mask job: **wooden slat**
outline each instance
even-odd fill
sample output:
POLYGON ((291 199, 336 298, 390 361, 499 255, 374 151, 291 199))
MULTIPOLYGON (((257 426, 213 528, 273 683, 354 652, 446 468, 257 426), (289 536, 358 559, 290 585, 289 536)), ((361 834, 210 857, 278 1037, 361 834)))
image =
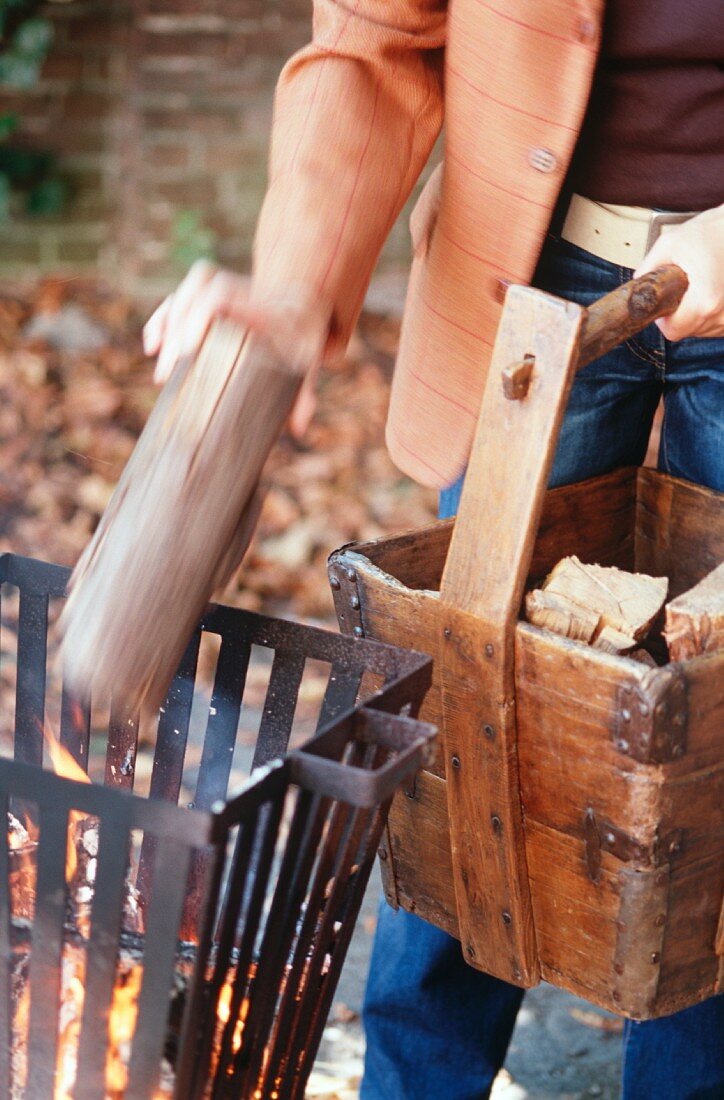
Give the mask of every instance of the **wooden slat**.
POLYGON ((528 861, 533 891, 534 913, 542 969, 556 976, 548 979, 567 989, 571 975, 578 979, 583 995, 594 1001, 612 1006, 611 994, 613 986, 612 960, 616 942, 616 920, 619 904, 616 875, 619 863, 612 857, 604 853, 600 883, 595 884, 585 876, 583 843, 574 844, 570 838, 535 822, 526 821, 528 861))
POLYGON ((530 563, 564 409, 577 364, 583 309, 524 287, 512 287, 507 296, 481 410, 471 458, 441 588, 441 599, 450 607, 443 650, 443 698, 446 762, 459 764, 447 771, 454 874, 462 943, 467 956, 489 972, 516 984, 534 985, 539 976, 523 835, 516 748, 514 629, 530 563), (527 398, 515 402, 506 398, 500 383, 501 371, 532 353, 536 364, 527 398))
MULTIPOLYGON (((419 713, 419 718, 440 727, 442 723, 439 611, 440 601, 435 592, 410 590, 383 573, 357 553, 345 555, 343 560, 355 569, 360 602, 363 609, 364 632, 367 637, 430 654, 433 658, 432 682, 419 713)), ((444 777, 444 761, 440 739, 437 740, 435 763, 428 769, 444 777)), ((336 593, 335 598, 339 608, 340 594, 336 593)))
POLYGON ((403 792, 398 793, 391 806, 388 822, 389 845, 383 847, 385 854, 382 864, 385 893, 390 903, 398 902, 401 907, 413 912, 459 939, 448 825, 446 782, 438 777, 422 771, 416 779, 414 798, 403 792))
POLYGON ((653 575, 667 575, 670 581, 669 594, 673 598, 695 585, 724 560, 724 494, 644 468, 639 471, 636 519, 636 570, 653 575))
POLYGON ((716 838, 708 831, 697 840, 683 834, 681 854, 672 859, 672 870, 669 886, 669 904, 665 934, 660 992, 661 996, 682 1003, 683 999, 697 1000, 697 991, 713 992, 720 968, 716 948, 717 927, 724 894, 724 837, 720 831, 716 838))
POLYGON ((636 470, 628 467, 609 474, 547 491, 530 567, 531 580, 536 580, 545 576, 562 557, 576 554, 582 561, 634 570, 633 536, 635 511, 636 470))

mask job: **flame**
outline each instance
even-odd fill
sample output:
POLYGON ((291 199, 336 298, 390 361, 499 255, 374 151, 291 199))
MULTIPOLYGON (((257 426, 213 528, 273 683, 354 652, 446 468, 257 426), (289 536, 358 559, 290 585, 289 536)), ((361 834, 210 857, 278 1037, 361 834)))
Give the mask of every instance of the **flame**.
MULTIPOLYGON (((72 949, 66 943, 61 971, 60 1011, 58 1023, 58 1052, 53 1100, 72 1100, 76 1087, 78 1049, 86 990, 85 956, 82 949, 72 949)), ((124 1098, 128 1084, 128 1065, 138 1016, 139 1000, 143 979, 143 963, 135 963, 118 970, 108 1018, 105 1076, 105 1097, 124 1098)), ((27 1080, 27 1051, 30 1008, 30 985, 25 981, 13 1014, 13 1061, 15 1078, 19 1083, 27 1080)), ((54 771, 60 776, 88 784, 90 779, 68 750, 55 736, 46 717, 42 733, 54 771)), ((69 812, 66 860, 66 880, 70 885, 77 872, 76 825, 88 816, 81 811, 73 810, 69 812)), ((217 1005, 218 1028, 223 1029, 230 1021, 233 996, 233 982, 229 979, 220 990, 217 1005)), ((240 1049, 250 1001, 246 996, 242 1001, 232 1036, 232 1047, 234 1054, 240 1049)), ((166 1084, 157 1090, 154 1100, 163 1100, 170 1095, 166 1084)), ((31 839, 37 838, 37 830, 31 821, 25 821, 24 826, 31 839)), ((8 844, 17 848, 19 840, 9 828, 8 844)), ((268 1100, 278 1098, 278 1081, 269 1096, 268 1100)), ((258 1087, 253 1094, 254 1100, 263 1100, 258 1087)))
MULTIPOLYGON (((53 768, 59 776, 88 784, 91 780, 69 751, 54 735, 46 715, 43 734, 53 768)), ((75 838, 75 827, 86 815, 78 811, 72 811, 69 815, 66 861, 66 883, 72 882, 77 868, 77 856, 75 838)))
POLYGON ((143 972, 143 964, 135 964, 121 982, 117 982, 109 1015, 108 1028, 109 1047, 106 1064, 106 1090, 113 1095, 124 1095, 127 1083, 127 1067, 130 1045, 133 1039, 138 1011, 138 1001, 142 984, 143 972))
POLYGON ((54 771, 62 777, 85 783, 90 783, 90 779, 84 770, 77 762, 69 751, 54 735, 46 718, 46 724, 43 733, 54 771))
MULTIPOLYGON (((84 967, 79 958, 75 964, 70 980, 61 983, 60 1027, 56 1068, 56 1082, 54 1090, 54 1100, 73 1100, 73 1096, 77 1067, 77 1055, 83 1007, 85 998, 84 967)), ((64 962, 64 978, 66 968, 64 962)))
MULTIPOLYGON (((233 984, 228 980, 221 989, 217 1005, 217 1018, 224 1027, 230 1020, 233 991, 233 984)), ((232 1047, 234 1054, 240 1049, 244 1027, 249 1005, 248 1001, 245 997, 241 1004, 239 1015, 236 1023, 232 1040, 232 1047)))

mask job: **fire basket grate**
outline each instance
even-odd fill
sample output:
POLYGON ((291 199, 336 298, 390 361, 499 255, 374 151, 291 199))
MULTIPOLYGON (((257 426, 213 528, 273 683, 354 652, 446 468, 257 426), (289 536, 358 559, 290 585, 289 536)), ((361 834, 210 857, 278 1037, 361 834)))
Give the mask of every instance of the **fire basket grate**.
POLYGON ((0 806, 8 818, 7 842, 0 849, 0 1095, 25 1100, 202 1100, 298 1100, 304 1092, 393 793, 427 756, 433 730, 413 718, 430 680, 428 657, 220 606, 212 606, 193 637, 159 718, 148 798, 133 792, 139 722, 112 703, 106 737, 92 736, 91 708, 62 693, 59 743, 53 745, 45 725, 49 607, 63 596, 68 570, 6 554, 0 558, 0 593, 18 590, 14 759, 0 759, 0 806), (236 795, 227 792, 251 646, 265 647, 273 656, 254 758, 258 770, 236 795), (204 633, 219 635, 220 646, 192 805, 179 805, 199 650, 204 633), (284 758, 304 668, 307 660, 324 661, 330 670, 316 737, 284 758), (45 743, 74 762, 75 779, 42 768, 45 743), (105 755, 105 784, 89 782, 85 774, 97 748, 105 755), (356 705, 358 693, 374 683, 367 707, 356 705))

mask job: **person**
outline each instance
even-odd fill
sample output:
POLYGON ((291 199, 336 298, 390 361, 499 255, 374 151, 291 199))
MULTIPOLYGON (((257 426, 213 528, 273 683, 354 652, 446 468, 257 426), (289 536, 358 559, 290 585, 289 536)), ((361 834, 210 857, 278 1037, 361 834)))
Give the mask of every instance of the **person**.
MULTIPOLYGON (((670 473, 724 492, 724 20, 718 0, 570 0, 314 0, 314 40, 286 65, 277 88, 268 189, 258 223, 251 279, 198 264, 146 324, 146 351, 158 355, 157 377, 164 378, 180 356, 194 352, 214 315, 224 312, 268 334, 282 350, 314 371, 343 350, 358 315, 379 250, 427 160, 445 118, 445 157, 426 185, 411 218, 414 256, 386 435, 393 459, 414 479, 441 489, 441 515, 454 514, 505 290, 510 282, 525 282, 585 304, 638 273, 672 262, 685 270, 690 285, 676 311, 577 375, 555 459, 552 484, 576 481, 643 460, 656 406, 665 401, 658 466, 670 473)), ((510 1039, 523 991, 467 967, 455 940, 412 915, 382 909, 364 1008, 367 1050, 361 1100, 473 1100, 487 1096, 510 1039)), ((661 1020, 625 1024, 623 1086, 624 1100, 676 1100, 724 1096, 724 999, 720 996, 661 1020)), ((310 384, 294 412, 292 429, 302 431, 313 405, 310 384)))

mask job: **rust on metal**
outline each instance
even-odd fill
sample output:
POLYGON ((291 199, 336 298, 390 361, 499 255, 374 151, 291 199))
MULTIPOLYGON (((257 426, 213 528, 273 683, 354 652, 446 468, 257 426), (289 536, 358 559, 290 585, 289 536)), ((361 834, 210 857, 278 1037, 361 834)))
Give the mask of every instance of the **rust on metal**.
POLYGON ((612 732, 613 743, 619 751, 642 763, 649 764, 668 763, 683 756, 686 750, 686 738, 688 719, 687 682, 680 669, 673 665, 664 668, 653 669, 639 682, 625 681, 618 693, 612 732))
POLYGON ((342 632, 347 633, 359 638, 364 637, 365 633, 362 617, 361 603, 356 570, 350 563, 343 551, 331 557, 328 566, 328 574, 337 616, 342 632))
POLYGON ((664 942, 665 918, 668 908, 669 870, 668 865, 655 872, 624 868, 619 875, 621 897, 614 960, 614 971, 617 977, 616 985, 612 992, 612 998, 626 1014, 634 1018, 646 1017, 655 1001, 661 969, 661 958, 664 942))
POLYGON ((657 867, 666 857, 679 853, 681 846, 681 831, 677 830, 663 841, 657 834, 649 844, 639 840, 618 826, 597 816, 593 808, 589 807, 585 813, 583 827, 586 863, 589 876, 596 885, 600 880, 602 851, 608 852, 621 862, 633 863, 642 868, 657 867))

